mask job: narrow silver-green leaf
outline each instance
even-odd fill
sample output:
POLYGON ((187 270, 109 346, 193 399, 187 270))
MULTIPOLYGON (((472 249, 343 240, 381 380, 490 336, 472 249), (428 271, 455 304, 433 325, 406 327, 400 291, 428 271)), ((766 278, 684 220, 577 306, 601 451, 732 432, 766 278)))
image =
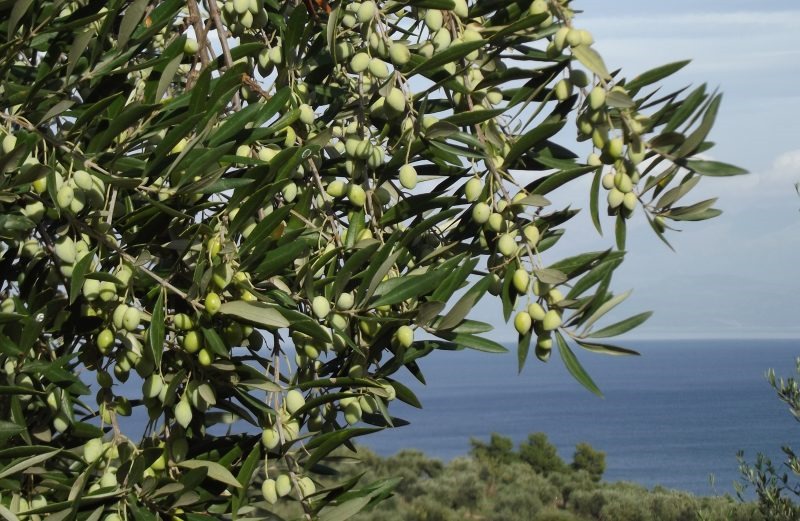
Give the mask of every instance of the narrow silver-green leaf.
POLYGON ((178 466, 189 469, 206 468, 208 472, 208 477, 215 480, 232 487, 241 488, 242 486, 232 473, 220 464, 212 461, 200 460, 189 460, 178 463, 178 466))
POLYGON ((159 367, 164 348, 165 336, 165 316, 164 303, 165 293, 163 290, 159 292, 159 296, 154 306, 152 314, 151 323, 148 332, 148 343, 152 359, 156 367, 159 367))
POLYGON ((630 290, 624 293, 611 298, 600 306, 584 324, 584 333, 598 320, 607 313, 626 299, 633 292, 630 290))
POLYGON ((274 307, 261 302, 256 302, 239 300, 223 303, 219 310, 220 313, 234 316, 253 324, 268 328, 283 328, 289 326, 289 321, 274 307))
POLYGON ((588 338, 606 338, 620 335, 635 328, 645 322, 652 314, 652 312, 645 312, 633 316, 596 331, 592 332, 587 335, 588 338))
POLYGON ((570 374, 580 383, 590 391, 595 394, 602 397, 602 393, 571 350, 560 332, 556 331, 556 338, 561 358, 570 374))

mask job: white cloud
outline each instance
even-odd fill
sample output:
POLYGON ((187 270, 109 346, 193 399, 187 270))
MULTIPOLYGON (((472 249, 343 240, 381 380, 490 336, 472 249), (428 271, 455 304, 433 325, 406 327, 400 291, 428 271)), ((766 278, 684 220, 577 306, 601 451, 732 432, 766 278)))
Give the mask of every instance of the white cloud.
POLYGON ((796 149, 780 154, 773 163, 773 169, 774 175, 771 177, 779 177, 800 182, 800 149, 796 149))

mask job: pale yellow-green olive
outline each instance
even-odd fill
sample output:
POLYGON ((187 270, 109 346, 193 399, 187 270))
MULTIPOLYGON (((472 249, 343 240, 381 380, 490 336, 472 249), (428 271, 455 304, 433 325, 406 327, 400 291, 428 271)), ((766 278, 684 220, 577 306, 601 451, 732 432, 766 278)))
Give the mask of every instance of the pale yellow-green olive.
POLYGON ((404 188, 408 189, 412 189, 416 187, 417 183, 417 172, 415 168, 411 165, 406 164, 400 168, 398 177, 401 184, 404 188))
POLYGON ((516 314, 514 321, 514 326, 517 332, 521 335, 525 335, 530 331, 532 324, 531 316, 525 311, 521 311, 516 314))
POLYGON ((532 319, 536 321, 543 321, 546 315, 546 312, 542 306, 538 303, 534 302, 529 305, 527 309, 528 314, 530 315, 532 319))
POLYGON ((479 224, 483 224, 487 222, 492 214, 491 209, 486 203, 480 202, 473 207, 472 213, 472 217, 475 222, 479 224))

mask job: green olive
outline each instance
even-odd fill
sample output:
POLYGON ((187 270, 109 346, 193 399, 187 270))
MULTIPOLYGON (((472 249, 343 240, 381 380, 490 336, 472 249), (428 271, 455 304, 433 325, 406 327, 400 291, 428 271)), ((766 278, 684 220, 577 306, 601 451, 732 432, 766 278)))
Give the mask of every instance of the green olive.
POLYGON ((221 302, 220 298, 218 294, 214 292, 209 292, 205 298, 204 305, 207 312, 211 315, 213 315, 217 313, 221 307, 221 302))

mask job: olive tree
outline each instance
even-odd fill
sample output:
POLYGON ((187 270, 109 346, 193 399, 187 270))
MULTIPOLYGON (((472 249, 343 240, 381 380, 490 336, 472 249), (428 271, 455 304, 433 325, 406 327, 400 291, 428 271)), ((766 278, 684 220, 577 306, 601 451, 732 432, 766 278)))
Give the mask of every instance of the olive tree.
POLYGON ((330 452, 365 434, 404 423, 390 414, 392 401, 420 404, 396 376, 403 370, 423 380, 421 359, 435 350, 507 351, 486 335, 492 326, 468 316, 488 292, 519 333, 519 369, 532 351, 544 362, 555 350, 578 381, 600 393, 574 354, 578 348, 615 355, 634 352, 602 341, 643 323, 647 312, 602 327, 596 324, 628 294, 611 293, 611 275, 623 259, 628 219, 645 219, 662 238, 671 224, 717 216, 712 200, 680 204, 703 176, 742 173, 730 165, 701 159, 721 98, 704 87, 667 93, 656 84, 685 65, 685 61, 655 68, 630 80, 607 67, 566 0, 426 0, 345 2, 256 0, 5 0, 0 2, 0 301, 0 358, 3 368, 0 408, 0 516, 9 519, 269 519, 280 505, 297 505, 303 518, 343 519, 390 493, 393 481, 320 487, 330 452), (560 259, 552 251, 579 210, 550 204, 548 194, 583 179, 592 180, 586 203, 595 226, 613 225, 615 239, 608 249, 560 259))
MULTIPOLYGON (((738 455, 740 472, 742 481, 735 484, 739 498, 744 499, 745 491, 751 488, 756 495, 760 512, 768 519, 781 520, 796 519, 800 514, 800 505, 797 500, 800 496, 800 456, 787 444, 781 447, 786 459, 777 466, 764 453, 758 453, 754 464, 748 463, 744 458, 744 454, 741 450, 738 455)), ((788 406, 789 411, 796 420, 800 421, 800 390, 797 379, 793 376, 786 379, 776 377, 774 370, 770 369, 767 373, 767 379, 781 401, 788 406)), ((795 360, 796 374, 800 376, 800 358, 795 360)))

